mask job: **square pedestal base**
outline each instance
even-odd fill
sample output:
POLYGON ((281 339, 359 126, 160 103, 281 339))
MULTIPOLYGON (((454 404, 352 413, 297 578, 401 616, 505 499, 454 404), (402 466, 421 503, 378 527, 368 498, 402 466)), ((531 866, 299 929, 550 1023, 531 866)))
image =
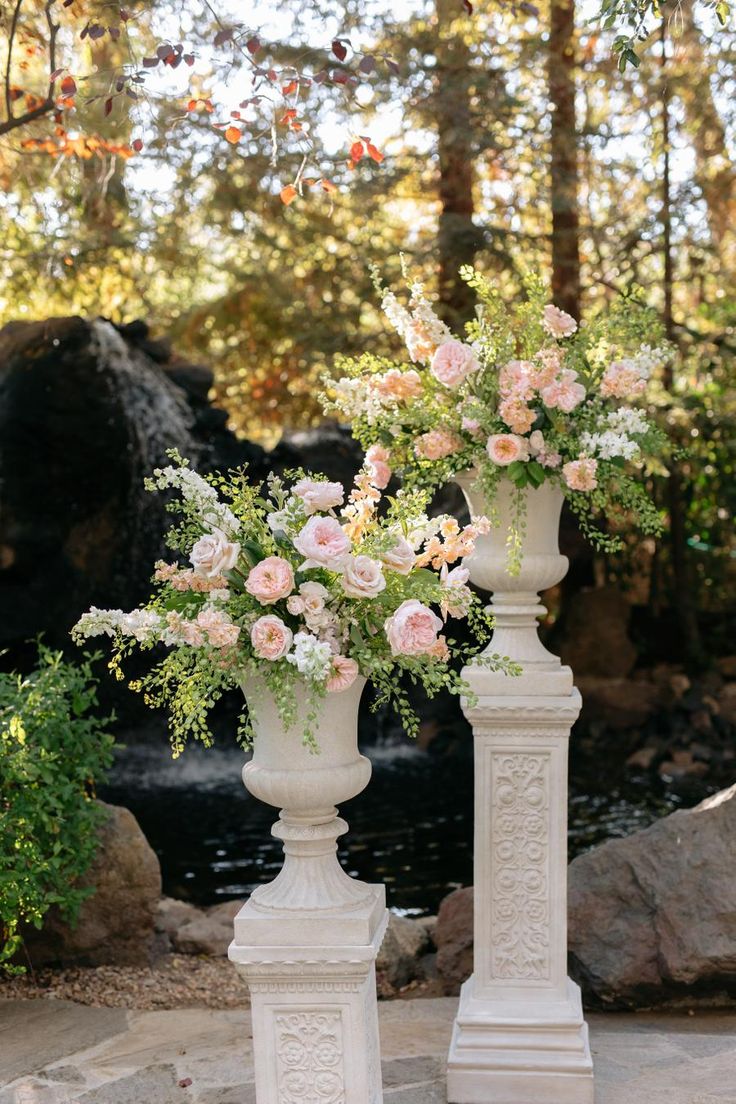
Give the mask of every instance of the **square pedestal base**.
POLYGON ((260 940, 263 935, 263 916, 252 916, 247 903, 235 920, 235 939, 229 949, 229 957, 244 976, 251 994, 257 1104, 382 1104, 382 1097, 375 972, 375 961, 388 922, 382 887, 376 887, 375 901, 366 907, 364 915, 326 915, 322 921, 323 945, 316 943, 317 925, 308 921, 302 946, 296 945, 296 918, 274 916, 270 922, 272 944, 244 944, 241 940, 252 925, 260 940), (345 937, 361 929, 364 924, 365 939, 351 944, 345 937))
POLYGON ((594 1104, 593 1066, 578 986, 568 979, 568 999, 546 1005, 537 1001, 524 1006, 521 1002, 479 999, 473 995, 473 977, 463 987, 448 1058, 448 1101, 452 1104, 594 1104))

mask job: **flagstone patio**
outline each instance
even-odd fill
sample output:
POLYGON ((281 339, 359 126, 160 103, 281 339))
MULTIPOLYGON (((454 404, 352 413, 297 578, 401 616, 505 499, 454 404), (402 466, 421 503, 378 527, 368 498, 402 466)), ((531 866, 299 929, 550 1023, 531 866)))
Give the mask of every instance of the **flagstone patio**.
MULTIPOLYGON (((206 1104, 255 1104, 249 1011, 194 1009, 146 1012, 84 1006, 61 1000, 0 1000, 0 1104, 206 1104)), ((736 1104, 736 1015, 700 1012, 696 1014, 601 1014, 589 1016, 597 1082, 596 1104, 736 1104)), ((457 1002, 449 997, 380 1003, 385 1104, 445 1104, 444 1063, 457 1002)))

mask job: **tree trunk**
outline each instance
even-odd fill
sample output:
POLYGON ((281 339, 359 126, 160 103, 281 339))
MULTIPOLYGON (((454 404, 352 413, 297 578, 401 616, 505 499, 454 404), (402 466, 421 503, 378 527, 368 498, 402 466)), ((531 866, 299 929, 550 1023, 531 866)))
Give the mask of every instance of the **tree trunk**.
MULTIPOLYGON (((697 618, 688 552, 683 482, 678 462, 672 461, 667 490, 670 527, 670 542, 672 561, 674 605, 685 658, 692 665, 701 666, 704 656, 697 618)), ((667 28, 664 19, 660 29, 662 82, 662 181, 661 204, 664 313, 664 324, 668 340, 674 342, 675 334, 673 300, 674 274, 672 244, 672 209, 670 168, 671 150, 670 119, 670 94, 667 70, 667 28)), ((675 381, 672 367, 668 364, 663 382, 668 391, 672 390, 675 381)))
POLYGON ((578 144, 575 111, 575 0, 551 0, 548 63, 548 78, 551 113, 551 177, 550 186, 552 217, 552 293, 555 304, 576 318, 580 319, 580 267, 578 181, 578 144))
POLYGON ((458 16, 459 6, 455 0, 436 0, 437 36, 436 61, 437 80, 434 97, 438 143, 440 215, 438 229, 439 276, 439 296, 442 314, 446 322, 457 329, 473 315, 474 295, 458 274, 460 266, 473 263, 482 239, 481 233, 474 223, 472 123, 470 102, 471 58, 458 16))

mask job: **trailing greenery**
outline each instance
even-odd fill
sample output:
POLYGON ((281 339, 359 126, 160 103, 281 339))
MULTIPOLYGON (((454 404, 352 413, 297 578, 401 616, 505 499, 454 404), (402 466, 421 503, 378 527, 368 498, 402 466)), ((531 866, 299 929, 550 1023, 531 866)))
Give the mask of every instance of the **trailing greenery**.
POLYGON ((0 969, 15 973, 23 969, 10 964, 22 944, 21 924, 30 924, 39 929, 50 906, 57 905, 66 919, 74 923, 81 903, 92 891, 78 885, 95 855, 98 827, 104 814, 94 799, 95 786, 112 762, 114 739, 107 727, 113 717, 96 717, 97 695, 91 664, 98 656, 88 656, 78 665, 63 661, 63 655, 39 644, 37 667, 28 675, 0 673, 0 969))

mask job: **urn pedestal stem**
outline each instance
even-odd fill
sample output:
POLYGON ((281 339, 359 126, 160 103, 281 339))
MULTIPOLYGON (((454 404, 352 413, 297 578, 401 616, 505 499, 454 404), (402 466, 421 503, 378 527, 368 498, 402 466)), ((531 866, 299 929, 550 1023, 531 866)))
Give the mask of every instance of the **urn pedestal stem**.
POLYGON ((357 712, 365 680, 357 680, 350 689, 324 698, 315 727, 318 754, 301 744, 301 719, 307 715, 306 701, 293 728, 285 732, 274 701, 262 683, 249 680, 243 683, 256 734, 253 758, 242 770, 246 788, 255 796, 282 810, 272 832, 284 845, 285 863, 274 881, 256 889, 236 917, 229 956, 246 979, 251 996, 257 1104, 382 1104, 375 970, 375 961, 387 923, 384 886, 369 885, 349 877, 337 861, 337 840, 348 826, 337 814, 336 805, 363 791, 371 774, 370 762, 357 751, 357 712))
MULTIPOLYGON (((489 651, 505 655, 523 665, 523 675, 514 678, 469 665, 463 674, 477 696, 477 704, 463 708, 473 728, 475 761, 474 904, 474 972, 462 989, 448 1060, 448 1101, 458 1104, 593 1104, 593 1069, 579 988, 567 977, 567 767, 569 733, 582 705, 569 668, 543 646, 537 634, 537 618, 545 612, 537 593, 563 579, 568 564, 557 548, 562 491, 547 483, 535 491, 526 491, 526 527, 519 575, 508 574, 506 540, 515 489, 504 480, 497 501, 501 524, 477 544, 475 553, 467 562, 473 582, 492 591, 491 609, 497 621, 489 651)), ((470 472, 457 478, 475 515, 485 513, 483 498, 473 490, 474 476, 470 472)))

